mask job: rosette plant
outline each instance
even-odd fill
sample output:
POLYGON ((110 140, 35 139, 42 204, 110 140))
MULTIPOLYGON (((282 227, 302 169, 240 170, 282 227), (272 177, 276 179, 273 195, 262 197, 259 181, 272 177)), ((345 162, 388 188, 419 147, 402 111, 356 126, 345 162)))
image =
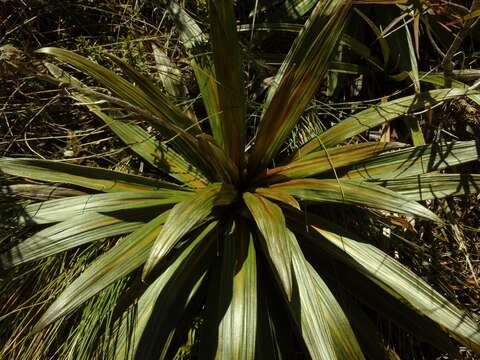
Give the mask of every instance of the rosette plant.
MULTIPOLYGON (((44 62, 53 77, 69 90, 72 97, 83 103, 112 129, 134 152, 163 173, 162 180, 103 169, 35 159, 1 158, 0 169, 6 175, 62 184, 62 188, 36 184, 11 186, 13 191, 55 194, 55 199, 19 204, 18 223, 43 225, 43 229, 4 252, 0 259, 4 270, 94 242, 101 244, 103 239, 120 238, 93 261, 59 294, 31 329, 33 336, 80 310, 99 294, 109 294, 111 301, 103 301, 105 319, 96 319, 97 334, 109 344, 99 348, 93 340, 84 358, 149 359, 178 357, 186 338, 195 334, 196 354, 202 358, 242 359, 310 357, 316 359, 384 359, 388 351, 368 313, 375 310, 442 350, 455 352, 457 343, 480 350, 480 335, 477 323, 359 230, 359 222, 389 216, 404 225, 412 217, 442 225, 442 220, 425 206, 425 200, 477 192, 480 175, 446 173, 442 170, 479 159, 479 144, 475 140, 415 146, 400 143, 360 141, 359 134, 406 115, 411 115, 441 101, 463 95, 478 96, 461 88, 439 89, 387 101, 348 116, 289 155, 280 153, 323 80, 352 5, 350 0, 319 1, 292 46, 266 95, 258 125, 254 127, 248 113, 242 56, 232 0, 210 1, 209 6, 210 34, 205 36, 191 18, 178 6, 170 2, 170 9, 179 23, 180 39, 189 52, 207 117, 201 122, 191 109, 184 108, 129 65, 112 55, 108 56, 131 81, 73 52, 56 48, 37 50, 87 74, 110 92, 106 93, 87 86, 55 65, 44 62), (157 137, 133 122, 131 114, 149 122, 159 132, 157 137), (126 121, 100 103, 114 104, 131 115, 126 121), (348 210, 353 209, 364 218, 351 219, 348 210), (110 291, 120 281, 124 281, 120 291, 110 291)), ((93 314, 84 313, 77 325, 91 321, 93 314)))

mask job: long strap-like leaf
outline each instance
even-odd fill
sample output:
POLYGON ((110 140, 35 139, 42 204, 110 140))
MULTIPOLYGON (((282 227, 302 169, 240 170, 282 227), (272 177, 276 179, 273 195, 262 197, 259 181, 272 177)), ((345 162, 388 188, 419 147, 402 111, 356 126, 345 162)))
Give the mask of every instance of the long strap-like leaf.
POLYGON ((172 209, 168 218, 161 232, 156 240, 148 259, 144 268, 143 275, 144 279, 154 268, 171 250, 179 240, 196 226, 210 215, 215 206, 228 205, 233 202, 238 193, 230 186, 215 184, 198 191, 192 198, 178 204, 172 209))
MULTIPOLYGON (((90 110, 109 126, 112 131, 128 146, 146 161, 188 186, 193 188, 197 188, 205 186, 207 182, 204 174, 197 168, 190 163, 181 155, 170 147, 159 141, 152 135, 139 126, 135 124, 115 119, 115 116, 111 116, 102 110, 99 106, 95 104, 93 98, 77 92, 73 92, 72 97, 78 101, 85 104, 90 110)), ((56 79, 62 82, 70 83, 78 87, 82 87, 85 85, 53 64, 45 63, 45 65, 56 79)))
POLYGON ((119 341, 115 345, 115 359, 130 359, 134 358, 143 359, 164 359, 167 351, 180 319, 194 294, 198 291, 199 284, 203 278, 208 266, 212 261, 212 256, 207 256, 212 249, 213 241, 217 237, 211 236, 218 223, 213 221, 198 233, 156 280, 144 292, 130 310, 126 312, 120 322, 119 335, 119 341), (130 311, 133 315, 133 321, 128 317, 130 311))
POLYGON ((257 276, 256 253, 253 241, 253 236, 248 227, 246 221, 241 219, 227 225, 219 271, 215 268, 211 278, 211 283, 209 292, 205 334, 202 335, 201 358, 230 359, 255 359, 255 351, 257 327, 257 276))
POLYGON ((318 2, 307 22, 303 31, 299 34, 278 73, 267 97, 265 108, 256 137, 255 147, 252 155, 250 167, 252 172, 256 172, 267 167, 295 126, 314 94, 328 69, 328 63, 340 37, 351 5, 351 0, 327 0, 318 2))
POLYGON ((43 160, 33 159, 0 158, 0 171, 6 174, 44 181, 66 184, 70 184, 80 186, 89 189, 106 192, 125 191, 149 191, 161 188, 172 189, 181 189, 178 185, 164 181, 151 179, 144 177, 132 175, 110 170, 43 160))
POLYGON ((113 215, 105 215, 97 213, 88 213, 87 215, 74 217, 47 228, 26 239, 4 253, 0 254, 0 268, 7 269, 30 261, 44 258, 79 246, 94 241, 108 237, 131 233, 138 228, 143 225, 143 221, 136 221, 127 217, 123 217, 119 214, 113 215))
POLYGON ((469 90, 463 89, 440 89, 401 98, 375 105, 354 115, 348 117, 310 141, 298 150, 292 157, 293 160, 298 159, 313 151, 324 147, 329 147, 342 142, 349 138, 380 125, 386 123, 402 116, 414 113, 426 109, 439 102, 467 94, 469 90))
POLYGON ((394 296, 414 309, 421 314, 428 317, 439 324, 460 342, 478 351, 480 350, 480 329, 477 323, 457 308, 431 287, 423 280, 403 265, 374 246, 337 233, 330 230, 328 226, 317 225, 312 227, 332 244, 336 246, 339 252, 351 257, 342 259, 348 263, 394 296))
POLYGON ((47 310, 36 324, 32 332, 38 332, 46 326, 69 313, 102 290, 117 280, 127 275, 134 270, 140 267, 145 261, 156 237, 161 230, 166 218, 166 212, 152 220, 123 239, 119 241, 117 245, 94 261, 76 280, 67 287, 47 310))
POLYGON ((327 285, 305 258, 299 245, 293 233, 289 232, 289 240, 292 251, 292 260, 298 294, 298 298, 294 298, 289 307, 298 326, 301 330, 302 336, 312 359, 365 359, 358 344, 348 319, 327 285))
POLYGON ((416 176, 398 179, 382 181, 378 183, 382 186, 401 194, 407 198, 418 201, 468 194, 476 194, 480 192, 480 174, 426 174, 416 176))
POLYGON ((392 191, 373 184, 361 183, 345 180, 335 180, 331 179, 325 180, 307 179, 301 180, 293 180, 288 182, 277 184, 272 186, 274 190, 285 192, 302 200, 306 201, 342 203, 363 206, 422 217, 431 220, 440 222, 440 219, 432 212, 420 204, 392 191))
POLYGON ((257 194, 252 194, 247 192, 243 194, 243 198, 263 237, 266 251, 271 262, 274 272, 279 279, 288 298, 290 299, 292 295, 292 268, 288 238, 288 231, 281 208, 277 205, 257 194))
POLYGON ((337 174, 341 177, 355 180, 378 180, 399 179, 441 170, 457 165, 480 159, 479 143, 476 141, 458 141, 443 144, 439 143, 408 148, 388 153, 386 153, 346 168, 337 174))
POLYGON ((312 152, 303 158, 281 166, 268 170, 265 175, 261 176, 257 181, 269 184, 288 179, 311 177, 322 173, 353 164, 372 157, 388 150, 397 149, 406 145, 398 143, 387 143, 375 142, 373 143, 366 143, 349 145, 312 152))
POLYGON ((218 88, 218 97, 219 101, 223 146, 227 156, 231 158, 237 167, 242 168, 244 160, 246 118, 245 93, 242 58, 240 48, 239 40, 236 28, 236 19, 233 7, 233 0, 210 0, 209 5, 210 27, 211 39, 213 47, 213 56, 215 67, 215 76, 218 88))

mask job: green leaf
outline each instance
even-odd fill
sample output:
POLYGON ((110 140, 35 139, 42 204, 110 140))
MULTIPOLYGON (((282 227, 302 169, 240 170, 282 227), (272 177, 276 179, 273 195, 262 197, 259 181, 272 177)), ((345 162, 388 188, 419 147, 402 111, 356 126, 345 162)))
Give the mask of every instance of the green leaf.
POLYGON ((42 316, 31 331, 35 333, 41 330, 46 326, 69 313, 102 290, 117 280, 122 278, 141 266, 147 259, 150 250, 165 221, 168 212, 164 212, 156 217, 148 223, 122 239, 110 250, 96 259, 85 271, 62 292, 42 316))
POLYGON ((348 0, 329 0, 317 3, 304 28, 299 34, 281 67, 269 91, 256 138, 256 142, 251 159, 251 171, 255 172, 268 166, 270 161, 277 153, 297 123, 314 94, 328 69, 329 60, 338 43, 352 2, 348 0))
POLYGON ((219 146, 215 144, 214 139, 207 135, 198 135, 197 138, 199 145, 200 149, 208 162, 214 169, 216 173, 217 177, 214 181, 219 181, 225 183, 238 183, 239 177, 239 171, 237 167, 230 158, 227 157, 225 152, 219 146))
MULTIPOLYGON (((204 175, 183 157, 164 143, 156 140, 154 135, 147 132, 137 125, 116 119, 102 111, 100 107, 94 104, 94 99, 74 91, 71 96, 78 101, 85 104, 90 110, 109 126, 114 133, 128 146, 140 156, 154 166, 159 168, 174 178, 193 188, 203 187, 208 182, 204 175)), ((82 83, 53 64, 45 63, 45 65, 49 70, 59 81, 82 87, 82 83)))
POLYGON ((192 199, 192 193, 188 192, 173 190, 156 190, 158 191, 132 192, 118 192, 103 194, 86 195, 61 199, 56 199, 24 206, 24 214, 19 214, 28 222, 32 222, 40 224, 64 221, 74 217, 88 214, 94 212, 112 212, 122 210, 148 208, 178 203, 186 199, 192 199))
POLYGON ((405 115, 410 115, 427 108, 439 102, 467 94, 467 89, 442 89, 440 90, 434 90, 415 95, 409 96, 378 104, 360 112, 348 117, 319 135, 317 138, 310 141, 297 151, 292 158, 294 161, 313 151, 338 144, 356 135, 405 115))
POLYGON ((226 153, 227 157, 231 158, 236 166, 241 168, 244 161, 244 157, 246 129, 245 125, 246 119, 245 88, 241 53, 239 39, 236 28, 236 19, 233 7, 233 0, 209 0, 210 31, 215 69, 215 77, 217 82, 220 116, 220 126, 222 130, 223 147, 226 153))
POLYGON ((284 216, 280 207, 261 196, 245 192, 243 195, 243 199, 254 219, 263 238, 266 251, 275 273, 278 277, 289 300, 292 295, 292 268, 290 250, 287 235, 287 229, 284 216))
POLYGON ((210 349, 212 358, 219 359, 254 359, 257 327, 257 277, 256 254, 253 241, 253 237, 249 230, 246 222, 241 221, 233 223, 227 227, 227 232, 224 238, 224 246, 218 283, 212 284, 218 291, 212 291, 212 296, 218 297, 208 302, 208 307, 215 307, 209 311, 213 316, 206 320, 210 322, 210 330, 216 337, 216 348, 210 349))
POLYGON ((476 351, 480 351, 480 329, 476 322, 457 308, 409 269, 374 246, 334 232, 326 230, 324 226, 318 225, 312 227, 326 239, 336 246, 339 251, 349 255, 348 263, 376 283, 396 298, 405 303, 421 314, 428 317, 437 323, 452 336, 462 343, 476 351))
POLYGON ((351 165, 379 154, 383 152, 405 146, 399 143, 388 143, 376 142, 374 143, 362 143, 315 151, 293 162, 267 170, 266 174, 262 176, 257 180, 262 184, 271 184, 283 180, 310 177, 345 166, 351 165))
POLYGON ((90 242, 114 236, 130 233, 143 225, 142 221, 136 220, 130 215, 120 213, 107 215, 95 213, 88 213, 85 215, 71 218, 53 226, 48 227, 23 241, 6 252, 0 255, 0 266, 6 269, 31 261, 44 258, 90 242))
POLYGON ((457 165, 480 159, 479 144, 475 141, 459 141, 441 144, 436 143, 429 145, 413 147, 380 155, 370 160, 364 161, 352 166, 338 176, 351 179, 383 180, 404 178, 423 174, 448 168, 457 165))
POLYGON ((406 178, 389 180, 378 182, 378 184, 391 190, 401 194, 405 197, 411 200, 420 201, 445 197, 479 193, 480 191, 480 174, 425 174, 406 178))
POLYGON ((75 185, 94 190, 106 192, 125 191, 149 191, 161 188, 168 189, 180 189, 179 186, 165 181, 157 180, 139 176, 127 174, 115 171, 85 166, 75 165, 52 161, 32 159, 27 159, 7 158, 0 158, 0 171, 7 174, 32 179, 51 182, 75 185))
POLYGON ((312 359, 365 359, 358 344, 354 333, 344 312, 326 284, 305 258, 293 233, 288 232, 294 273, 298 292, 289 305, 291 312, 304 340, 312 359))
POLYGON ((392 191, 373 184, 365 183, 359 183, 354 181, 325 179, 326 180, 308 179, 296 180, 274 185, 271 188, 294 196, 304 201, 310 201, 331 203, 350 204, 368 207, 422 217, 434 221, 441 222, 441 220, 433 213, 420 204, 392 191))
POLYGON ((299 210, 300 210, 300 205, 297 200, 293 196, 281 191, 278 191, 274 189, 270 188, 258 188, 254 191, 261 196, 269 199, 283 203, 299 210))
POLYGON ((120 321, 119 340, 115 345, 115 359, 131 359, 135 357, 140 359, 165 358, 165 352, 167 351, 178 322, 190 301, 197 291, 207 269, 213 258, 211 251, 216 237, 211 236, 218 222, 212 222, 199 232, 188 245, 175 258, 172 262, 144 292, 130 310, 134 318, 132 322, 127 311, 120 321))
POLYGON ((51 47, 38 49, 37 52, 53 56, 62 61, 68 63, 91 76, 122 99, 152 114, 160 117, 167 124, 175 125, 183 129, 189 129, 193 125, 191 120, 179 109, 169 102, 163 94, 147 79, 146 79, 130 66, 112 55, 108 56, 133 78, 136 82, 137 87, 108 69, 82 56, 67 50, 51 47))
POLYGON ((192 198, 180 203, 173 207, 162 231, 158 236, 143 270, 143 278, 145 278, 154 268, 170 251, 180 239, 196 226, 206 219, 211 214, 214 207, 228 205, 232 203, 237 195, 236 191, 231 186, 219 184, 213 184, 197 192, 192 198))
MULTIPOLYGON (((164 98, 155 95, 155 91, 142 76, 131 67, 113 56, 112 59, 138 83, 139 87, 135 86, 126 80, 118 76, 113 72, 98 64, 70 51, 56 48, 41 48, 38 52, 52 55, 76 67, 80 70, 90 75, 123 100, 122 106, 128 108, 134 107, 134 112, 139 113, 161 131, 163 136, 169 139, 170 146, 198 169, 208 173, 209 167, 204 161, 195 138, 192 134, 199 134, 199 130, 193 132, 192 120, 185 115, 183 111, 171 104, 164 98), (145 89, 147 93, 141 90, 145 89)), ((79 81, 72 81, 68 84, 75 86, 77 91, 86 91, 93 97, 102 95, 86 87, 79 86, 79 81)), ((113 97, 108 101, 115 101, 113 97)))

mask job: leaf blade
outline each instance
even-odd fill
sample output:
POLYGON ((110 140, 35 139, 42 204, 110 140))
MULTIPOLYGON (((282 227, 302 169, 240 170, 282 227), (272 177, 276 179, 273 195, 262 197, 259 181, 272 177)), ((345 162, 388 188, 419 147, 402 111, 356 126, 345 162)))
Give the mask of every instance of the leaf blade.
POLYGON ((163 229, 157 238, 147 261, 144 267, 142 277, 145 278, 182 237, 186 234, 198 224, 209 216, 215 206, 228 205, 234 200, 237 194, 233 187, 220 184, 215 184, 198 191, 192 198, 178 204, 172 209, 163 229))
POLYGON ((292 269, 289 245, 287 235, 287 229, 284 216, 279 206, 258 195, 245 192, 243 195, 243 199, 256 223, 259 230, 263 237, 265 246, 274 269, 279 278, 285 292, 287 298, 290 299, 292 295, 292 269))

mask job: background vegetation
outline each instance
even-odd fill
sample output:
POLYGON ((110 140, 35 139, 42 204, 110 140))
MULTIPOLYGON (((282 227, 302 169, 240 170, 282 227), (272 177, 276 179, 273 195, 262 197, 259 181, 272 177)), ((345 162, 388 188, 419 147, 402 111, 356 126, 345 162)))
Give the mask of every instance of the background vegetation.
MULTIPOLYGON (((32 51, 43 46, 55 46, 74 50, 110 68, 118 70, 102 53, 106 51, 115 54, 165 87, 165 78, 179 79, 189 94, 198 94, 193 74, 187 65, 187 55, 179 44, 175 28, 163 5, 151 0, 53 1, 1 1, 0 17, 0 150, 3 156, 31 156, 36 158, 57 159, 74 164, 98 166, 135 174, 155 174, 154 169, 137 157, 91 114, 70 98, 67 90, 42 80, 40 75, 47 73, 32 51)), ((408 95, 433 86, 420 79, 427 72, 441 72, 470 86, 480 79, 480 33, 476 23, 476 2, 460 1, 452 3, 434 0, 391 5, 363 4, 356 7, 325 81, 283 151, 290 154, 302 144, 350 113, 392 94, 408 95)), ((448 228, 421 221, 399 224, 385 217, 383 234, 372 233, 382 244, 384 250, 419 274, 452 302, 480 316, 480 207, 478 194, 428 202, 428 208, 449 222, 448 228), (415 244, 405 239, 416 238, 415 244)), ((82 348, 77 342, 92 339, 81 336, 98 330, 81 326, 76 328, 77 334, 66 341, 61 335, 80 320, 81 316, 55 325, 57 329, 32 343, 20 339, 57 294, 94 258, 114 242, 104 242, 101 248, 88 246, 26 266, 13 275, 0 274, 0 288, 15 282, 15 290, 10 298, 0 298, 0 358, 12 359, 28 350, 31 358, 44 359, 71 356, 70 348, 82 348)), ((282 61, 307 13, 309 1, 298 2, 306 6, 295 8, 288 1, 240 1, 236 7, 244 53, 248 68, 247 91, 251 101, 259 106, 273 75, 282 61)), ((364 135, 371 140, 385 139, 417 144, 456 140, 480 139, 480 106, 467 98, 457 98, 427 111, 413 119, 401 119, 382 129, 364 135)), ((389 340, 389 345, 403 358, 448 358, 379 315, 371 314, 389 340)), ((27 236, 32 229, 12 227, 3 221, 0 248, 6 248, 15 239, 27 236)), ((185 6, 208 31, 207 4, 199 0, 183 2, 185 6)), ((101 298, 85 306, 85 312, 108 308, 109 298, 101 298)), ((195 356, 195 340, 193 335, 180 357, 195 356)), ((480 173, 480 164, 476 162, 463 167, 463 171, 480 173)), ((476 354, 461 347, 461 356, 474 359, 476 354)), ((361 223, 362 219, 352 210, 351 221, 361 223)), ((251 108, 248 112, 259 113, 259 108, 251 108)), ((12 200, 4 194, 4 204, 12 200)), ((176 94, 180 102, 184 94, 176 94)), ((91 81, 77 73, 86 82, 91 81)))

